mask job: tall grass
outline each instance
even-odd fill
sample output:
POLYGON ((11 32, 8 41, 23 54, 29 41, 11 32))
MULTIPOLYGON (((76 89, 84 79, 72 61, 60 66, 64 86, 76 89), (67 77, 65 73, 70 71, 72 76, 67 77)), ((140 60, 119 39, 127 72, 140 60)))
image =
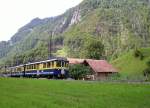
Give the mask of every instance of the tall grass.
POLYGON ((0 81, 0 108, 150 108, 150 85, 142 84, 137 84, 117 83, 111 83, 89 82, 73 81, 51 80, 47 80, 25 79, 13 79, 1 78, 0 81))

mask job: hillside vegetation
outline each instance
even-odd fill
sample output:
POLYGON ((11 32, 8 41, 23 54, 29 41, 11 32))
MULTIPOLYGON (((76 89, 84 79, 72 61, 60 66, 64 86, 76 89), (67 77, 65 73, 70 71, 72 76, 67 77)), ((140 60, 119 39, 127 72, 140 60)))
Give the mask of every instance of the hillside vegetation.
POLYGON ((63 14, 59 16, 42 19, 36 18, 34 19, 23 27, 19 29, 17 33, 7 42, 0 42, 0 65, 6 65, 10 66, 34 61, 44 60, 48 58, 48 46, 51 35, 52 35, 52 52, 53 56, 77 57, 80 58, 93 58, 93 56, 89 55, 86 50, 88 47, 88 43, 94 41, 92 40, 97 40, 103 48, 103 52, 100 50, 92 50, 88 52, 100 51, 99 56, 95 58, 105 58, 108 60, 113 60, 117 58, 125 52, 127 52, 133 49, 150 46, 150 0, 85 0, 77 6, 72 8, 68 10, 63 14))
POLYGON ((80 6, 81 6, 81 15, 83 14, 82 12, 84 9, 84 15, 79 23, 71 27, 67 30, 65 34, 66 38, 65 39, 65 43, 64 43, 69 50, 68 53, 71 56, 76 56, 80 57, 80 52, 82 53, 84 49, 85 48, 81 45, 86 41, 82 42, 82 40, 86 40, 87 35, 88 36, 95 37, 103 43, 105 48, 104 55, 109 59, 114 59, 118 57, 118 55, 124 52, 128 51, 137 47, 144 47, 149 46, 149 41, 150 37, 149 34, 150 30, 149 21, 149 17, 150 13, 149 8, 149 2, 145 0, 144 1, 134 0, 104 0, 88 0, 83 2, 80 6), (75 52, 79 52, 77 56, 75 52), (80 47, 77 46, 79 45, 80 47))
POLYGON ((150 61, 150 48, 143 48, 139 50, 142 53, 143 57, 142 58, 138 57, 135 56, 135 51, 131 51, 127 53, 122 54, 122 56, 121 56, 115 60, 113 61, 112 62, 113 65, 119 70, 121 75, 130 76, 134 77, 137 76, 137 77, 139 76, 143 76, 144 72, 143 72, 147 67, 147 62, 150 61))
POLYGON ((150 104, 149 102, 150 96, 150 85, 142 84, 136 84, 116 83, 118 84, 112 83, 101 83, 99 82, 95 83, 91 82, 69 81, 47 80, 25 79, 14 79, 10 78, 12 79, 0 79, 0 107, 3 108, 57 108, 149 108, 150 104))

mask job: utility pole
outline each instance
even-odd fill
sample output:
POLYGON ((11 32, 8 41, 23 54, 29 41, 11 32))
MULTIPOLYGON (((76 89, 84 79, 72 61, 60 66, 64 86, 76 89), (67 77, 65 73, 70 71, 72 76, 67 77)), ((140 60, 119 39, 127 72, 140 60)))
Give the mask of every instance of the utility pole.
POLYGON ((52 57, 52 43, 53 31, 49 31, 47 32, 48 34, 48 40, 35 39, 37 40, 45 42, 47 42, 48 55, 48 59, 51 59, 52 57))
POLYGON ((53 33, 54 32, 50 31, 48 32, 49 36, 48 49, 48 59, 51 59, 52 57, 52 39, 53 33))
POLYGON ((7 67, 5 63, 5 75, 6 73, 7 69, 6 71, 7 67))

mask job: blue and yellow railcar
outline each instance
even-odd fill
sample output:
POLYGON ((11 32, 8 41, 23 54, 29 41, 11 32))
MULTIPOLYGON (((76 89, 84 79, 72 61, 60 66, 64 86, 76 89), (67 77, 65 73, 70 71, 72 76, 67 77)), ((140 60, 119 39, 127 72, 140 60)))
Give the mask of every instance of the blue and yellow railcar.
POLYGON ((67 60, 63 59, 49 59, 51 60, 47 60, 38 62, 28 63, 26 64, 13 67, 11 67, 9 72, 9 76, 14 77, 44 77, 55 78, 53 77, 58 78, 62 78, 67 77, 68 73, 68 68, 69 62, 67 60))

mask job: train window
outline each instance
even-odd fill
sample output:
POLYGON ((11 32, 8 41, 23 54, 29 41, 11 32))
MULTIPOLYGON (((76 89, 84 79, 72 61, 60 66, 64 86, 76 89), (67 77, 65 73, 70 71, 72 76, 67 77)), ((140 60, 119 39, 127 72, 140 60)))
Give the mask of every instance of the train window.
POLYGON ((65 63, 65 67, 67 67, 67 63, 65 63))
POLYGON ((62 67, 66 66, 65 65, 65 62, 63 60, 62 62, 62 67))
POLYGON ((47 64, 47 68, 50 68, 50 64, 51 65, 49 61, 47 64))
POLYGON ((20 68, 17 68, 17 72, 21 71, 20 70, 20 68))
POLYGON ((66 61, 65 66, 66 67, 67 67, 68 63, 66 61))
POLYGON ((37 69, 37 64, 35 64, 35 69, 37 69))
POLYGON ((34 69, 36 69, 36 65, 34 63, 33 68, 34 69))
POLYGON ((54 61, 52 61, 51 66, 54 67, 54 61))
POLYGON ((57 61, 56 64, 57 67, 61 67, 61 61, 57 61))
POLYGON ((39 69, 39 64, 36 64, 36 69, 39 69))
POLYGON ((46 63, 43 63, 43 68, 46 68, 46 63))
POLYGON ((50 67, 52 67, 52 62, 50 62, 50 67))
POLYGON ((20 70, 23 71, 23 67, 21 67, 20 70))
POLYGON ((32 69, 34 69, 34 65, 32 65, 32 69))
POLYGON ((70 66, 69 65, 68 61, 67 63, 66 61, 66 67, 70 66))

